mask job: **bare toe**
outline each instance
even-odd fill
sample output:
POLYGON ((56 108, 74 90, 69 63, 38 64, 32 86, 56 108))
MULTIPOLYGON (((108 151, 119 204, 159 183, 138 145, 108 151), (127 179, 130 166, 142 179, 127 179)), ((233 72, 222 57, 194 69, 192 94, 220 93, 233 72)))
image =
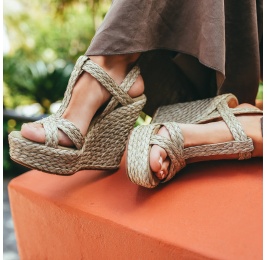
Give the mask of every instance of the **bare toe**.
MULTIPOLYGON (((152 171, 153 172, 154 172, 157 177, 162 180, 163 179, 168 175, 168 171, 170 162, 170 160, 167 156, 167 154, 165 150, 157 145, 153 145, 150 152, 150 167, 152 171)), ((164 127, 161 127, 157 134, 163 136, 167 138, 170 138, 168 130, 164 127)))
POLYGON ((155 172, 155 174, 157 177, 158 178, 161 180, 165 179, 167 176, 169 172, 169 169, 170 161, 169 157, 165 157, 167 158, 163 161, 161 169, 157 172, 155 172))
POLYGON ((28 124, 23 124, 21 130, 21 135, 26 138, 35 142, 41 143, 45 143, 45 132, 41 124, 33 123, 26 123, 28 124))

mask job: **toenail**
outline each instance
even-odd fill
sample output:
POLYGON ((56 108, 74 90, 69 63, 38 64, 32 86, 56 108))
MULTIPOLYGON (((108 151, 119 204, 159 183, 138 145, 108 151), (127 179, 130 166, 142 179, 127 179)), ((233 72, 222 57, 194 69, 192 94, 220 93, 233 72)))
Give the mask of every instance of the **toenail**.
POLYGON ((160 174, 162 179, 165 178, 165 175, 162 169, 159 173, 160 174))

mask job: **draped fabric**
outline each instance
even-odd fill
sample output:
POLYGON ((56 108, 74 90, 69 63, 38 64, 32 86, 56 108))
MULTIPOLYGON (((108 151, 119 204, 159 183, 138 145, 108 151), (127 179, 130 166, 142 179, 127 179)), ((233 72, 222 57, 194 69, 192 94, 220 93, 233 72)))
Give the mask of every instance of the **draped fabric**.
POLYGON ((144 111, 152 115, 157 106, 204 98, 230 92, 236 95, 240 102, 254 103, 257 92, 262 69, 262 26, 263 5, 262 0, 157 0, 114 0, 102 24, 97 31, 85 55, 109 55, 142 52, 139 62, 145 83, 145 90, 148 100, 144 111))

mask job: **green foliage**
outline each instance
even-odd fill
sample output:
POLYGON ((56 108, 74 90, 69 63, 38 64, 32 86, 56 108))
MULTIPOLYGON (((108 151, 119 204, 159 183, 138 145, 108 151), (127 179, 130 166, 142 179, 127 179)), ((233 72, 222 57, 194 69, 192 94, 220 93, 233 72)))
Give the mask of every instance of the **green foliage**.
POLYGON ((43 106, 45 114, 49 112, 49 104, 55 102, 62 98, 68 82, 69 76, 73 68, 73 64, 65 62, 64 60, 57 60, 52 63, 48 64, 40 60, 34 63, 25 63, 21 66, 14 57, 4 57, 4 81, 9 86, 8 93, 4 92, 4 103, 6 107, 13 108, 21 104, 21 99, 12 98, 11 93, 16 93, 15 96, 20 95, 20 97, 24 95, 31 101, 40 103, 43 106), (13 99, 13 103, 9 101, 13 99))
POLYGON ((263 85, 262 81, 259 85, 259 87, 256 99, 263 100, 263 85))
POLYGON ((32 61, 41 60, 41 59, 46 62, 50 62, 58 58, 62 58, 74 61, 82 53, 84 53, 90 42, 95 31, 91 17, 92 13, 88 6, 84 5, 81 9, 77 6, 68 6, 61 15, 56 15, 54 6, 48 5, 49 1, 48 1, 36 6, 32 6, 32 12, 15 15, 5 15, 4 20, 7 26, 10 38, 14 51, 18 50, 23 52, 26 57, 32 61))
POLYGON ((19 105, 36 102, 40 103, 43 107, 47 113, 49 104, 62 98, 65 90, 70 73, 77 58, 85 52, 95 32, 95 25, 97 20, 101 21, 106 13, 111 1, 97 0, 84 1, 70 0, 32 0, 30 5, 27 0, 21 0, 21 11, 15 15, 11 12, 6 12, 4 16, 4 20, 11 43, 11 52, 4 56, 4 68, 3 72, 5 88, 4 95, 4 105, 8 108, 13 108, 19 105))
POLYGON ((3 173, 5 177, 13 177, 28 170, 28 168, 22 166, 16 163, 12 163, 14 162, 10 159, 9 153, 8 138, 8 133, 11 131, 15 130, 19 130, 21 126, 21 123, 16 121, 12 119, 9 120, 5 119, 3 121, 3 173))

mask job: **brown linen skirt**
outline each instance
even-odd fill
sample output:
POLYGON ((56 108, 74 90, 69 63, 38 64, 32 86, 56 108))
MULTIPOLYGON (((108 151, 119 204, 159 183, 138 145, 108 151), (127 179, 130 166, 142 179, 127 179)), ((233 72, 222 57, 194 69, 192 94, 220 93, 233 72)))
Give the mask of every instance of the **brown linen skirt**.
POLYGON ((236 95, 241 103, 245 102, 254 104, 262 71, 262 17, 263 7, 262 0, 157 0, 114 0, 102 24, 97 31, 85 55, 110 55, 142 52, 139 62, 145 83, 145 93, 148 99, 144 111, 151 115, 158 106, 179 102, 195 100, 230 92, 236 95))

